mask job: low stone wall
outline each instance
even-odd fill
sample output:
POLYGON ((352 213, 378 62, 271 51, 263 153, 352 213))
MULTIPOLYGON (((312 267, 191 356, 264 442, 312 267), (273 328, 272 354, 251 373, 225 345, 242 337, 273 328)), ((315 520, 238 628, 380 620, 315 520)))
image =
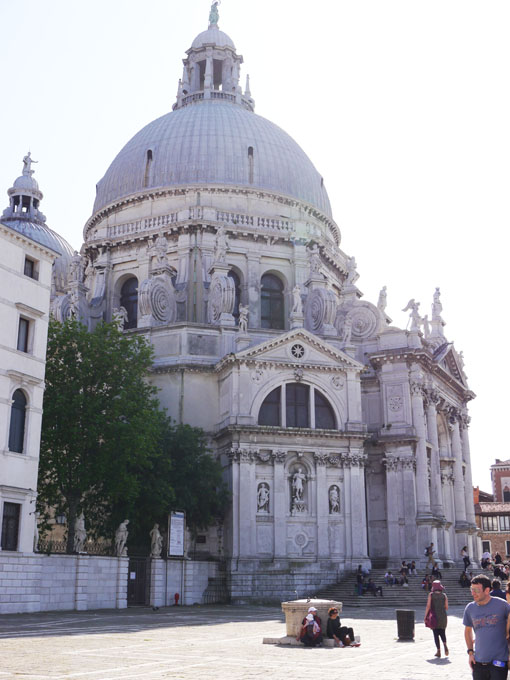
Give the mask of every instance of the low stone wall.
POLYGON ((206 602, 205 593, 209 586, 210 580, 218 578, 219 563, 210 561, 178 560, 167 560, 157 559, 151 561, 151 580, 150 597, 152 606, 170 606, 175 603, 174 594, 179 593, 179 605, 186 605, 211 603, 211 601, 206 602))
POLYGON ((127 604, 127 578, 128 558, 104 557, 81 555, 46 555, 30 553, 0 553, 0 613, 16 613, 59 610, 80 610, 106 608, 125 608, 127 604))

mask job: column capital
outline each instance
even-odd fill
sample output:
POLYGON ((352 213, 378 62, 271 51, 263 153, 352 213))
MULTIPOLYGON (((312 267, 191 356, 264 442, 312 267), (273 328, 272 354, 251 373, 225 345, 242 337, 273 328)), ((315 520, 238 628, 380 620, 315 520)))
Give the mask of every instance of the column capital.
POLYGON ((272 451, 271 455, 275 464, 284 464, 287 456, 287 452, 283 450, 280 449, 272 451))

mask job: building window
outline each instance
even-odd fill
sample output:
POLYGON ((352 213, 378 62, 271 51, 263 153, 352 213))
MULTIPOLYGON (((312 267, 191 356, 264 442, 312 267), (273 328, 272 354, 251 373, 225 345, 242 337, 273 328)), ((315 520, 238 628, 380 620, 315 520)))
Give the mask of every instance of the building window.
POLYGON ((334 412, 328 400, 318 391, 314 388, 300 383, 290 383, 275 389, 266 397, 259 411, 258 424, 286 427, 314 428, 323 429, 336 429, 334 412))
POLYGON ((499 516, 499 523, 500 531, 510 531, 510 516, 499 516))
POLYGON ((18 333, 17 342, 17 350, 24 352, 28 352, 29 342, 29 334, 30 324, 29 320, 21 316, 19 319, 18 333))
POLYGON ((485 531, 498 531, 498 520, 497 516, 483 516, 482 519, 482 529, 485 531))
POLYGON ((153 153, 151 149, 148 149, 146 155, 146 161, 144 177, 144 182, 143 186, 148 187, 150 182, 151 174, 151 169, 153 158, 153 153))
POLYGON ((261 328, 284 329, 284 307, 283 284, 277 276, 270 274, 265 274, 261 280, 261 328))
POLYGON ((19 525, 21 505, 16 503, 5 502, 3 508, 2 523, 1 546, 1 550, 16 551, 18 548, 19 525))
POLYGON ((482 541, 482 552, 491 552, 491 546, 490 541, 482 541))
POLYGON ((267 396, 262 405, 259 412, 258 425, 280 426, 280 411, 281 389, 282 388, 278 387, 267 396))
POLYGON ((120 300, 120 305, 126 309, 128 318, 124 325, 124 329, 137 328, 138 289, 138 283, 137 278, 133 277, 126 280, 121 289, 120 300))
POLYGON ((507 484, 504 488, 503 491, 503 502, 510 502, 510 490, 507 484))
POLYGON ((25 257, 24 268, 24 275, 36 280, 38 280, 38 276, 37 265, 36 261, 28 257, 25 257))
POLYGON ((18 389, 13 393, 13 402, 11 407, 11 411, 9 435, 9 450, 13 452, 22 453, 24 448, 25 425, 27 400, 23 392, 18 389))
POLYGON ((506 556, 509 557, 510 555, 510 541, 506 540, 508 541, 505 541, 506 547, 506 556))
POLYGON ((232 313, 237 325, 239 320, 239 308, 241 292, 240 278, 234 271, 230 271, 228 275, 234 282, 235 289, 235 293, 234 308, 232 313))

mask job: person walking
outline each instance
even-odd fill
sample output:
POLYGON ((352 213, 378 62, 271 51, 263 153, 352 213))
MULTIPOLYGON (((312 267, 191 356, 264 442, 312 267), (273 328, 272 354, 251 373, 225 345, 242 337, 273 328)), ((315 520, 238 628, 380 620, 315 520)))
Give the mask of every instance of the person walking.
POLYGON ((469 664, 472 670, 473 680, 506 680, 508 672, 508 658, 509 654, 507 638, 510 632, 510 604, 499 598, 490 597, 491 581, 483 574, 474 577, 471 582, 471 594, 474 600, 466 606, 463 619, 469 664))
POLYGON ((464 546, 461 550, 461 556, 463 560, 464 564, 464 571, 468 571, 467 570, 470 565, 470 560, 468 552, 467 546, 464 546))
POLYGON ((425 568, 425 572, 429 571, 428 570, 429 565, 433 566, 435 561, 434 557, 435 551, 433 542, 431 542, 429 546, 427 546, 425 550, 425 554, 427 557, 427 562, 425 568))
POLYGON ((427 625, 427 617, 431 611, 435 618, 432 630, 436 647, 435 657, 441 658, 441 654, 440 639, 443 643, 445 656, 449 655, 446 639, 447 615, 448 605, 448 598, 444 592, 444 588, 439 580, 435 580, 432 584, 431 591, 428 596, 425 614, 425 622, 427 625))

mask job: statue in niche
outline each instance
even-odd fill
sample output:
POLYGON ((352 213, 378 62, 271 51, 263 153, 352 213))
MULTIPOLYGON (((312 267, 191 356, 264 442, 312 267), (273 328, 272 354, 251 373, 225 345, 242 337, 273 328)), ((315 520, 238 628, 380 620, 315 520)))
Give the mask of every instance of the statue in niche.
POLYGON ((220 262, 225 262, 229 244, 225 231, 224 227, 220 226, 216 232, 215 247, 215 261, 220 262))
POLYGON ((68 278, 69 282, 82 282, 83 278, 83 274, 82 259, 78 252, 75 250, 70 263, 69 268, 69 273, 68 278))
POLYGON ((248 319, 249 307, 241 304, 239 306, 239 319, 238 324, 240 334, 246 334, 248 326, 248 319))
POLYGON ((29 151, 25 157, 24 155, 23 162, 23 170, 22 172, 23 176, 27 176, 31 177, 34 173, 34 170, 31 169, 31 164, 33 163, 37 163, 38 161, 33 160, 31 157, 31 152, 29 151))
POLYGON ((257 512, 262 512, 269 513, 270 494, 269 487, 268 483, 262 482, 264 483, 259 484, 257 494, 257 512))
POLYGON ((120 523, 120 524, 116 531, 115 536, 115 554, 119 557, 127 557, 127 549, 126 544, 129 533, 126 526, 130 523, 127 519, 120 523))
POLYGON ((303 308, 301 294, 300 285, 295 285, 292 292, 293 296, 293 305, 291 313, 301 316, 303 313, 303 308))
POLYGON ((113 310, 112 318, 113 322, 117 324, 120 331, 124 330, 125 323, 128 321, 128 313, 125 307, 121 306, 113 310))
POLYGON ((219 19, 219 15, 218 6, 219 3, 220 2, 216 1, 212 3, 209 16, 209 27, 218 26, 219 19))
POLYGON ((387 305, 387 287, 383 286, 379 294, 379 296, 377 306, 380 311, 384 313, 387 305))
POLYGON ((160 558, 162 550, 163 544, 163 538, 159 530, 159 524, 155 523, 150 533, 151 541, 151 558, 160 558))
POLYGON ((357 264, 354 256, 348 258, 347 263, 347 271, 346 284, 353 284, 357 274, 356 267, 357 269, 357 264))
POLYGON ((291 477, 291 494, 292 498, 291 507, 291 515, 306 512, 306 504, 304 498, 307 478, 300 466, 295 473, 293 473, 291 477))
POLYGON ((340 511, 340 494, 338 486, 334 485, 329 488, 329 510, 330 514, 338 514, 340 511))
POLYGON ((158 265, 161 266, 167 263, 167 248, 168 244, 166 238, 161 231, 154 243, 154 248, 156 255, 158 265))
POLYGON ((346 343, 346 344, 351 342, 352 330, 352 318, 348 316, 345 319, 342 329, 342 334, 341 338, 342 342, 346 343))
POLYGON ((316 274, 320 273, 321 264, 320 253, 318 245, 315 242, 309 250, 309 257, 310 271, 312 274, 316 274))
POLYGON ((75 289, 69 293, 69 318, 73 318, 77 319, 79 316, 79 296, 78 291, 75 289))
POLYGON ((422 323, 422 320, 419 314, 419 309, 420 303, 415 301, 414 299, 410 299, 406 306, 402 311, 405 312, 410 310, 411 331, 419 331, 422 323))
POLYGON ((84 552, 84 547, 87 536, 85 526, 85 520, 83 512, 75 519, 74 530, 74 552, 79 554, 84 552))

